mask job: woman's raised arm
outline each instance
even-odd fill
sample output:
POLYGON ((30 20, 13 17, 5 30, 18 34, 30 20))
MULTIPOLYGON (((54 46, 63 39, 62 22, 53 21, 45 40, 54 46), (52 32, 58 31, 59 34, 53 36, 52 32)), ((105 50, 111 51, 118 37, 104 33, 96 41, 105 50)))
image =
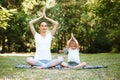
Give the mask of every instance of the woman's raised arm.
POLYGON ((38 21, 40 20, 38 19, 40 19, 44 16, 42 15, 41 17, 34 19, 29 22, 30 29, 33 35, 34 36, 36 32, 36 31, 33 24, 38 21))
POLYGON ((53 35, 54 35, 56 31, 58 26, 58 22, 46 16, 45 10, 45 8, 43 12, 43 16, 46 20, 50 21, 53 25, 53 28, 51 32, 52 34, 53 35))

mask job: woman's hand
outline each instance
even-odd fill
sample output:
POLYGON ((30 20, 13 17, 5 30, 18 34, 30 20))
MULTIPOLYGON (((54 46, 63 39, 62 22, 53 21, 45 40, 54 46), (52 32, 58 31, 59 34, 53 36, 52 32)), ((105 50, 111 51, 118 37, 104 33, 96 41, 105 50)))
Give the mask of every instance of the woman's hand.
POLYGON ((46 15, 45 10, 46 12, 46 6, 43 10, 43 16, 46 20, 46 15))
POLYGON ((54 28, 51 30, 52 35, 54 35, 56 31, 58 26, 58 22, 46 16, 45 10, 46 12, 46 7, 44 7, 43 12, 43 16, 44 18, 52 23, 54 28))

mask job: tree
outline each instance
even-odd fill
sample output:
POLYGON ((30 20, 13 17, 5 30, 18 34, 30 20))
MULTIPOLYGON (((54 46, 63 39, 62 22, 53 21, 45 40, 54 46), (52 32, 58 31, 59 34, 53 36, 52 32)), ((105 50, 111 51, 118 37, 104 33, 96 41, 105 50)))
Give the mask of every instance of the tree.
MULTIPOLYGON (((119 41, 120 33, 120 24, 119 26, 120 20, 119 16, 120 14, 120 2, 117 0, 86 0, 88 1, 82 0, 32 0, 1 0, 0 3, 0 34, 2 34, 0 37, 1 44, 2 48, 2 52, 14 52, 12 51, 21 52, 29 52, 34 51, 34 44, 33 37, 29 31, 28 22, 32 19, 40 16, 42 13, 43 8, 45 7, 47 8, 46 12, 47 16, 59 21, 59 27, 54 39, 51 49, 55 52, 58 52, 58 50, 62 50, 66 45, 67 40, 70 38, 70 33, 74 33, 74 34, 78 41, 81 47, 81 51, 84 52, 112 52, 119 52, 120 50, 120 39, 119 41)), ((36 28, 37 24, 36 22, 35 26, 36 28)), ((50 27, 51 29, 51 25, 50 23, 50 27)))
POLYGON ((1 37, 2 51, 0 52, 5 52, 5 41, 6 37, 4 36, 6 36, 6 32, 7 26, 9 26, 8 22, 16 12, 16 9, 12 9, 8 10, 7 9, 2 7, 1 5, 0 8, 0 23, 1 35, 2 33, 1 37), (5 29, 2 29, 3 28, 5 29))
MULTIPOLYGON (((104 36, 104 38, 103 38, 105 43, 106 42, 107 42, 105 38, 107 38, 108 41, 109 39, 108 43, 110 40, 110 43, 109 44, 105 44, 107 45, 111 47, 111 48, 112 49, 108 51, 110 52, 112 50, 113 52, 117 52, 120 50, 118 47, 120 42, 119 41, 116 37, 116 36, 119 37, 119 31, 118 33, 119 29, 119 26, 120 20, 118 15, 120 15, 119 6, 120 8, 120 2, 117 0, 105 0, 107 1, 103 0, 92 0, 90 3, 90 0, 88 0, 89 2, 87 5, 88 9, 87 7, 88 10, 96 15, 96 19, 97 18, 95 23, 97 28, 96 29, 95 31, 99 31, 99 32, 99 33, 96 33, 98 34, 100 33, 100 35, 101 36, 104 36), (106 34, 102 34, 100 32, 102 30, 103 33, 104 33, 106 34), (115 50, 113 51, 112 48, 113 48, 115 50), (116 33, 113 32, 117 32, 117 36, 116 33), (105 37, 104 35, 106 35, 105 37), (115 41, 117 42, 114 42, 115 41), (111 43, 111 46, 110 45, 111 43)), ((106 51, 108 52, 107 49, 106 51)), ((101 38, 101 37, 98 37, 100 38, 101 38)))

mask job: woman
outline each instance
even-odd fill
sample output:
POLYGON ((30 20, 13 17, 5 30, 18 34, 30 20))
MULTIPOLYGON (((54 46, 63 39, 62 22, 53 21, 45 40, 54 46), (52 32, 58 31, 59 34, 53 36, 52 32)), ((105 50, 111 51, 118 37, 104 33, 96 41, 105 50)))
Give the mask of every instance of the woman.
POLYGON ((36 46, 36 52, 34 58, 32 57, 28 57, 26 60, 27 63, 37 68, 47 68, 55 66, 60 64, 63 60, 63 59, 62 57, 58 57, 57 59, 52 60, 50 48, 52 39, 52 37, 55 33, 57 29, 58 25, 58 22, 53 20, 53 19, 47 17, 45 13, 45 9, 44 8, 42 16, 33 20, 32 19, 29 23, 30 29, 34 37, 36 46), (42 18, 44 18, 53 24, 53 27, 52 31, 48 32, 47 29, 48 31, 48 26, 46 22, 44 21, 43 21, 39 23, 39 27, 38 27, 40 31, 40 33, 36 32, 36 31, 33 24, 41 19, 42 18))

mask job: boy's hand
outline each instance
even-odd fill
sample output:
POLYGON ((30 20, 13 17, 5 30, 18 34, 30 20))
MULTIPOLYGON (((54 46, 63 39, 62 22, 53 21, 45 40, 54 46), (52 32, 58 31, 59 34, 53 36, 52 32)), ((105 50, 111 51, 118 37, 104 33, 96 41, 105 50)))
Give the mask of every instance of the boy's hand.
POLYGON ((75 37, 74 36, 72 32, 71 34, 71 38, 75 37))

